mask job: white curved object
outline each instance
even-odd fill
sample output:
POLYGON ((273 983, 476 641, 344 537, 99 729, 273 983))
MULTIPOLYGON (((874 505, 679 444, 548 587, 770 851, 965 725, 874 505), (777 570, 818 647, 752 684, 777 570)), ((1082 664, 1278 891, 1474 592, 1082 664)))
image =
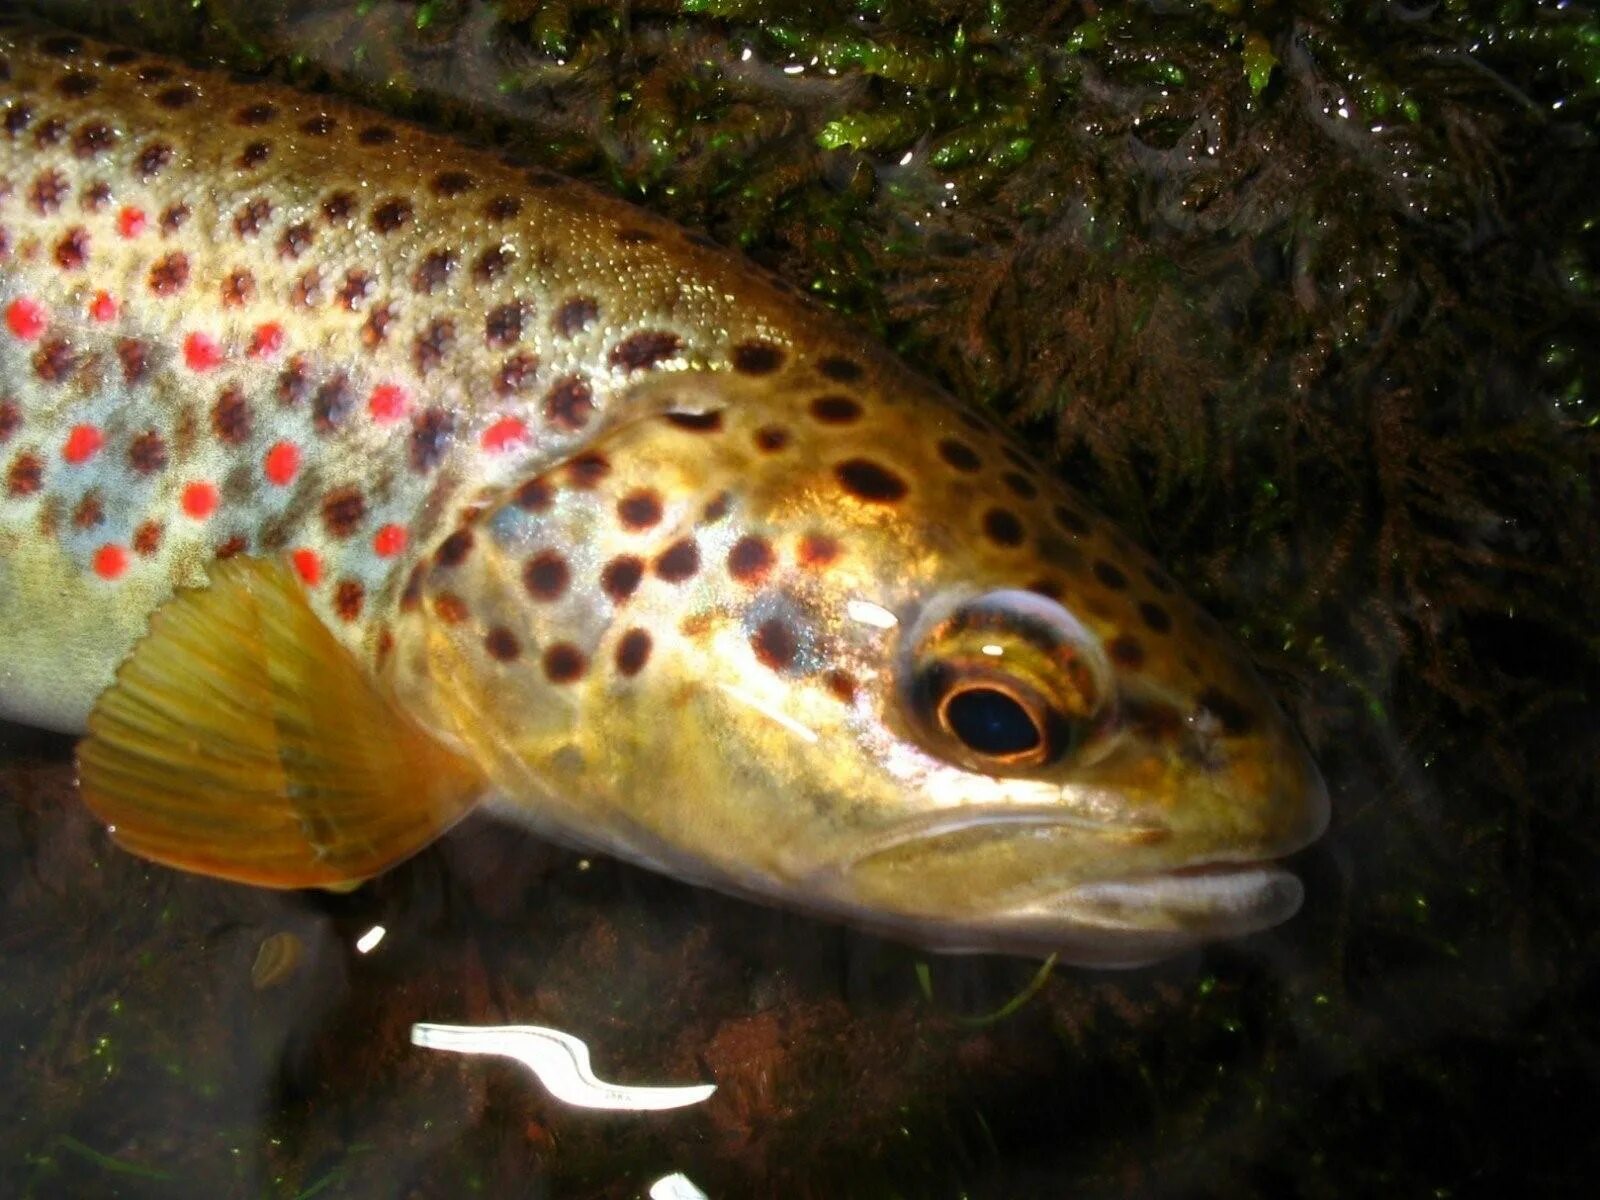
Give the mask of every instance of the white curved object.
POLYGON ((709 1197, 682 1173, 673 1173, 655 1181, 648 1193, 650 1200, 709 1200, 709 1197))
POLYGON ((658 1111, 679 1108, 704 1101, 716 1091, 715 1084, 669 1087, 631 1086, 606 1083, 593 1074, 588 1046, 578 1037, 553 1028, 528 1025, 482 1027, 421 1023, 412 1026, 411 1041, 416 1046, 462 1053, 512 1057, 529 1067, 554 1098, 578 1107, 619 1111, 658 1111))

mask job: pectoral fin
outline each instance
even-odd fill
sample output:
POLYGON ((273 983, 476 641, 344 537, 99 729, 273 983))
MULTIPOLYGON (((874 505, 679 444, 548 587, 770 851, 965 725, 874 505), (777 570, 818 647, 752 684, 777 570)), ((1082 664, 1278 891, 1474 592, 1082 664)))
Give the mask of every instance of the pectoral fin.
POLYGON ((269 887, 337 886, 366 878, 419 850, 467 812, 485 788, 478 771, 420 729, 375 688, 367 673, 312 611, 298 582, 281 562, 240 558, 217 564, 206 587, 180 592, 153 614, 149 630, 93 709, 78 757, 83 798, 123 847, 146 858, 188 870, 269 887))

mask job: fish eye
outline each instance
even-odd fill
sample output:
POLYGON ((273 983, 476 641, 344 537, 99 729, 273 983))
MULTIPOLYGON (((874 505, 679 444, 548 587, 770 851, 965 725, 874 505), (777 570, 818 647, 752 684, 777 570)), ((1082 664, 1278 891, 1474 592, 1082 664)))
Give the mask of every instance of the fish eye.
POLYGON ((1068 757, 1105 725, 1109 714, 1109 672, 1098 641, 1059 604, 1025 592, 996 592, 970 599, 934 604, 911 632, 903 665, 904 703, 921 740, 940 756, 968 769, 989 774, 1021 774, 1046 768, 1068 757))
POLYGON ((1029 707, 1003 689, 988 685, 952 689, 941 702, 939 714, 941 722, 962 744, 975 753, 998 759, 1011 759, 1032 753, 1042 745, 1045 735, 1039 719, 1029 707))

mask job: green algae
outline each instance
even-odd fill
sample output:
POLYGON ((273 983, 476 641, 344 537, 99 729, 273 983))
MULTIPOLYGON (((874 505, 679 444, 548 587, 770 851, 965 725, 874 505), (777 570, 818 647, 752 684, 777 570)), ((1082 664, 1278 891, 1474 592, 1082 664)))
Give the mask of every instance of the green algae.
MULTIPOLYGON (((258 930, 287 924, 266 902, 110 859, 92 881, 14 897, 1 1029, 26 1028, 32 1146, 129 1128, 132 1079, 190 1134, 131 1162, 184 1163, 196 1179, 235 1180, 227 1145, 256 1145, 283 1194, 392 1194, 394 1178, 497 1194, 533 1174, 564 1195, 633 1195, 668 1161, 719 1195, 1023 1195, 1043 1177, 1078 1195, 1341 1195, 1576 1187, 1581 1105, 1547 1115, 1547 1095, 1591 1091, 1597 1064, 1596 822, 1600 434, 1600 22, 1593 5, 1280 3, 1101 4, 726 1, 362 3, 55 5, 132 38, 351 94, 556 166, 702 229, 843 313, 1011 425, 1171 567, 1263 665, 1320 760, 1336 797, 1333 831, 1305 860, 1308 910, 1283 932, 1127 977, 1061 970, 1005 1021, 974 1031, 959 1016, 995 1010, 1026 989, 1032 964, 932 962, 924 999, 913 954, 707 898, 613 867, 539 872, 447 870, 436 856, 304 920, 343 931, 401 909, 419 930, 381 966, 335 955, 277 997, 222 985, 221 951, 197 952, 219 913, 258 930), (600 1028, 632 1079, 717 1075, 725 1095, 708 1114, 662 1125, 584 1124, 542 1103, 520 1075, 418 1062, 402 1054, 407 1021, 450 1014, 600 1028), (270 1099, 267 1150, 229 1065, 270 1099), (164 1012, 167 998, 196 991, 218 997, 188 1024, 164 1012), (154 887, 171 897, 165 923, 118 907, 154 887), (122 1013, 108 1035, 97 1003, 115 992, 122 1013), (385 1154, 350 1154, 351 1127, 385 1154)), ((67 801, 34 805, 7 858, 35 864, 67 801)))

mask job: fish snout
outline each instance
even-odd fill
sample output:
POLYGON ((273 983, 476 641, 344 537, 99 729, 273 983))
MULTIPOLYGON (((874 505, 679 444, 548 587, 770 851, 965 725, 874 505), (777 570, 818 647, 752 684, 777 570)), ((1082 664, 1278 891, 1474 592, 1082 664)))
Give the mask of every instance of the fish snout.
POLYGON ((1221 862, 1279 858, 1301 850, 1319 838, 1330 821, 1330 801, 1325 781, 1299 735, 1272 703, 1264 700, 1253 725, 1247 729, 1231 728, 1208 707, 1198 709, 1194 718, 1194 739, 1204 747, 1200 753, 1215 766, 1197 772, 1192 781, 1192 804, 1174 813, 1175 833, 1189 832, 1211 845, 1209 853, 1221 862))
POLYGON ((945 952, 996 952, 1058 957, 1083 966, 1132 966, 1152 962, 1208 941, 1257 933, 1293 917, 1305 897, 1301 881, 1277 861, 1315 841, 1329 822, 1328 789, 1295 731, 1268 700, 1249 714, 1174 704, 1162 719, 1133 715, 1096 757, 1081 761, 1055 780, 999 780, 984 801, 904 819, 807 883, 817 894, 830 894, 853 919, 945 952))

